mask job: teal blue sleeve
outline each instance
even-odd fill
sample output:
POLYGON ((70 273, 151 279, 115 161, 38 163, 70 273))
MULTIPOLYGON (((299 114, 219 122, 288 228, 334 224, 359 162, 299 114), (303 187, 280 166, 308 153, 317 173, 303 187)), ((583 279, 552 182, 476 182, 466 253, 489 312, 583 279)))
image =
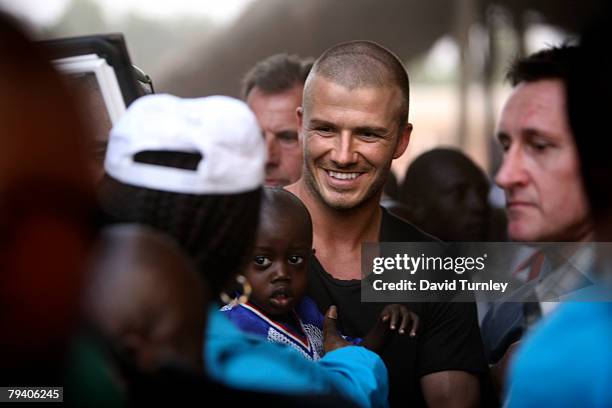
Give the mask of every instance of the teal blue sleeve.
POLYGON ((336 393, 354 401, 361 407, 387 407, 388 387, 388 376, 386 367, 378 355, 362 347, 348 346, 329 353, 318 362, 309 361, 292 349, 240 331, 218 311, 212 310, 209 314, 209 319, 205 338, 204 357, 208 374, 215 380, 234 388, 266 392, 292 394, 323 394, 336 393))
POLYGON ((355 401, 361 406, 388 407, 388 375, 386 367, 383 362, 377 354, 363 347, 357 346, 348 346, 328 353, 317 363, 329 372, 330 381, 334 382, 336 390, 355 401))

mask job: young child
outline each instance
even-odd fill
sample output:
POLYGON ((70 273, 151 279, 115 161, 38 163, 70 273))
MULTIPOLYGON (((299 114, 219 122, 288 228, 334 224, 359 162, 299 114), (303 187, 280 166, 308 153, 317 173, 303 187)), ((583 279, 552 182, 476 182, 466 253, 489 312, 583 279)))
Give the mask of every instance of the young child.
MULTIPOLYGON (((232 322, 243 331, 266 337, 269 341, 285 344, 298 350, 304 357, 315 361, 320 359, 325 353, 324 344, 328 350, 333 346, 333 340, 325 344, 323 333, 324 319, 313 300, 305 296, 308 279, 308 267, 309 259, 313 252, 312 245, 312 222, 307 209, 297 197, 283 189, 265 189, 262 203, 260 224, 252 258, 245 270, 244 275, 251 287, 250 299, 244 303, 236 303, 226 306, 221 309, 232 322)), ((387 339, 399 325, 398 333, 403 334, 410 325, 410 335, 415 337, 418 326, 418 317, 402 305, 392 304, 383 309, 376 325, 364 339, 352 339, 342 336, 350 343, 366 347, 374 351, 380 351, 387 339)))

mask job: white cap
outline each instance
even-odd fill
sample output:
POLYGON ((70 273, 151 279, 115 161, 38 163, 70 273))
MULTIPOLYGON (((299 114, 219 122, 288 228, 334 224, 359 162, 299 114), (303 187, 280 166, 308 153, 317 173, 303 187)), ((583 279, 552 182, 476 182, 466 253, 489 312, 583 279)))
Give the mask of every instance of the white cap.
POLYGON ((195 194, 231 194, 249 191, 262 186, 265 179, 266 148, 256 118, 244 102, 225 96, 215 96, 193 99, 184 99, 169 95, 157 94, 142 97, 136 100, 111 130, 105 161, 105 170, 112 177, 124 183, 147 188, 172 192, 195 194), (181 169, 157 165, 135 162, 134 155, 144 151, 168 151, 202 153, 202 159, 195 170, 181 169))

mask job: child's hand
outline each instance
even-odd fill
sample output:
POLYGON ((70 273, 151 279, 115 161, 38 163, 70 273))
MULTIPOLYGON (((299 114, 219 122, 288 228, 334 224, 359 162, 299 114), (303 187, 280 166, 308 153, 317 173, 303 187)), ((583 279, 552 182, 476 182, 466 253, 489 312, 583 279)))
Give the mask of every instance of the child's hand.
POLYGON ((383 309, 375 325, 363 339, 361 344, 365 347, 373 351, 380 353, 384 348, 386 344, 394 335, 393 331, 397 330, 400 336, 409 331, 411 337, 415 337, 419 326, 419 317, 405 306, 400 304, 390 304, 383 309))
POLYGON ((398 334, 404 334, 407 328, 410 328, 410 336, 415 338, 419 323, 419 317, 405 306, 400 304, 392 304, 385 307, 381 313, 380 318, 382 322, 389 322, 389 326, 390 330, 395 330, 399 326, 398 334))
POLYGON ((335 306, 331 306, 326 313, 324 320, 323 332, 324 340, 324 348, 325 354, 336 349, 351 345, 351 344, 342 337, 338 332, 336 326, 337 315, 337 311, 335 306))

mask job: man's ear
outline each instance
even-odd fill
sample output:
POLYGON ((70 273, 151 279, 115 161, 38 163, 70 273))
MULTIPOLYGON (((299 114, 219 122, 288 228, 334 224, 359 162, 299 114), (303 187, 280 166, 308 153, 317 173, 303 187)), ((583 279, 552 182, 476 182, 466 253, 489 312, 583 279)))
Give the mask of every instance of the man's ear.
POLYGON ((301 131, 302 126, 303 122, 303 107, 300 106, 296 108, 296 114, 298 126, 298 131, 301 131))
POLYGON ((299 105, 296 109, 297 130, 298 134, 298 138, 299 142, 303 145, 304 141, 304 138, 302 130, 303 118, 303 107, 299 105))
POLYGON ((411 123, 406 123, 403 130, 399 136, 399 140, 398 141, 393 155, 393 159, 399 158, 405 151, 408 146, 410 139, 411 134, 413 127, 411 123))

